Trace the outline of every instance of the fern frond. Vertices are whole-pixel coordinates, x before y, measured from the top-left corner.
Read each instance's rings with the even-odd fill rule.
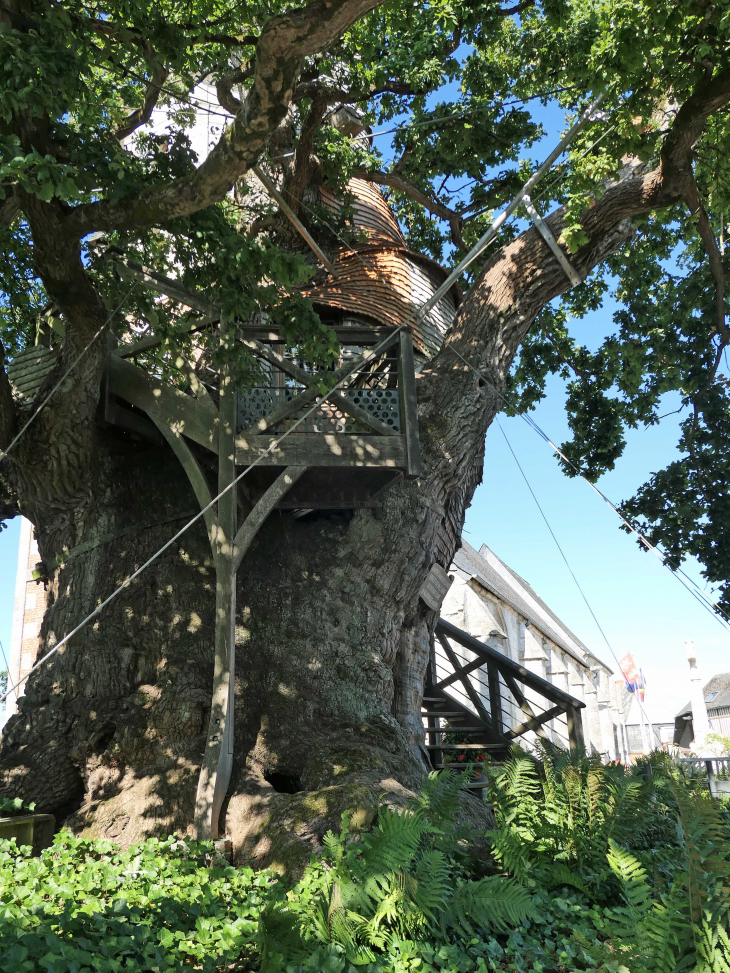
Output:
[[[414,805],[415,808],[420,809],[432,824],[444,830],[453,827],[456,814],[459,808],[459,792],[470,776],[469,772],[458,772],[450,770],[432,771],[425,782],[421,792]]]
[[[730,937],[727,930],[720,924],[711,924],[704,921],[702,925],[696,932],[697,960],[696,973],[730,973]]]
[[[651,891],[646,878],[646,871],[637,859],[611,839],[609,843],[611,850],[607,857],[612,871],[619,880],[624,898],[628,908],[634,928],[638,930],[638,925],[648,912],[651,905]]]
[[[457,888],[449,900],[444,911],[444,918],[458,931],[470,937],[476,934],[478,929],[491,929],[500,931],[519,926],[533,911],[530,896],[527,890],[514,880],[497,876],[488,876],[478,881],[465,883]]]
[[[444,854],[436,849],[423,854],[413,872],[414,885],[410,892],[410,899],[418,910],[426,917],[433,922],[437,922],[437,913],[446,904],[453,883],[448,862]]]
[[[515,828],[501,828],[495,831],[488,832],[487,837],[491,842],[493,855],[498,862],[520,882],[526,882],[533,866],[529,850],[531,846]]]

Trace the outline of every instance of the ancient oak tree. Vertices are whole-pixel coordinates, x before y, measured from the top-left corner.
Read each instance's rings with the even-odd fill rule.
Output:
[[[216,396],[216,378],[224,368],[242,390],[261,381],[261,371],[243,338],[222,346],[212,328],[181,336],[180,304],[118,274],[119,259],[135,261],[204,296],[233,327],[264,321],[280,335],[280,351],[331,373],[341,365],[332,310],[388,328],[408,320],[407,301],[387,298],[399,259],[453,264],[470,248],[544,155],[542,113],[576,115],[600,92],[604,103],[532,198],[581,280],[574,286],[539,233],[510,223],[462,281],[459,309],[436,345],[420,347],[416,388],[422,472],[385,490],[377,508],[272,512],[242,560],[237,586],[234,766],[223,815],[239,856],[272,861],[300,860],[344,809],[371,806],[381,792],[413,787],[424,772],[420,705],[435,613],[418,596],[431,565],[448,566],[459,541],[464,512],[483,473],[485,432],[499,408],[528,409],[542,394],[549,371],[569,377],[570,457],[593,477],[619,460],[625,425],[656,422],[664,393],[677,390],[687,411],[680,462],[657,474],[628,505],[675,557],[697,554],[713,581],[728,581],[728,554],[714,539],[724,515],[728,457],[724,227],[728,191],[729,9],[726,3],[593,0],[414,4],[392,0],[318,0],[302,5],[46,0],[0,0],[0,290],[0,447],[6,449],[33,411],[12,383],[12,360],[33,345],[50,351],[40,395],[78,364],[0,465],[0,517],[26,516],[35,527],[49,596],[41,643],[49,650],[171,536],[199,506],[169,439],[115,426],[108,412],[110,347],[146,334],[162,341],[136,364],[186,395]],[[3,791],[31,799],[78,828],[130,842],[147,832],[190,827],[211,701],[215,575],[204,524],[199,521],[29,680],[20,709],[4,730],[0,759]],[[616,333],[593,354],[572,341],[567,321],[600,303],[610,286],[621,300]],[[329,261],[360,269],[333,279],[252,173],[259,166]],[[383,224],[363,223],[364,198],[375,199]],[[203,147],[189,136],[204,115],[208,124]],[[372,287],[345,293],[360,272]]]

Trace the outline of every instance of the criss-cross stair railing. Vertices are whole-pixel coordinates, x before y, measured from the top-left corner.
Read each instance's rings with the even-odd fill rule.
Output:
[[[584,746],[580,711],[586,704],[442,618],[436,625],[434,647],[430,662],[422,715],[426,721],[427,747],[434,767],[438,769],[448,765],[447,757],[458,751],[462,755],[483,750],[497,759],[503,757],[514,742],[532,733],[550,745],[561,744],[574,748]],[[470,742],[446,743],[449,735],[463,737]],[[476,766],[472,761],[462,760],[460,766]]]

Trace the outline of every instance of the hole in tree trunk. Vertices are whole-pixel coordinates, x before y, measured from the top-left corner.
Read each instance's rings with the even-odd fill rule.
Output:
[[[291,794],[299,792],[303,790],[300,778],[296,775],[276,771],[278,772],[269,772],[264,774],[264,778],[277,792]]]

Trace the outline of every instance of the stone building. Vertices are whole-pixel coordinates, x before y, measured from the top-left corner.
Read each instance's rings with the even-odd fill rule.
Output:
[[[539,597],[527,582],[514,572],[484,544],[478,552],[464,541],[455,556],[449,574],[454,579],[441,607],[441,617],[585,703],[582,713],[584,739],[587,747],[605,760],[626,759],[627,748],[617,685],[612,670],[595,655],[564,624]],[[516,726],[525,718],[516,707],[508,705],[504,714],[507,725]],[[554,742],[565,745],[564,733],[556,726],[551,726]],[[477,682],[481,677],[478,672],[471,677]]]

